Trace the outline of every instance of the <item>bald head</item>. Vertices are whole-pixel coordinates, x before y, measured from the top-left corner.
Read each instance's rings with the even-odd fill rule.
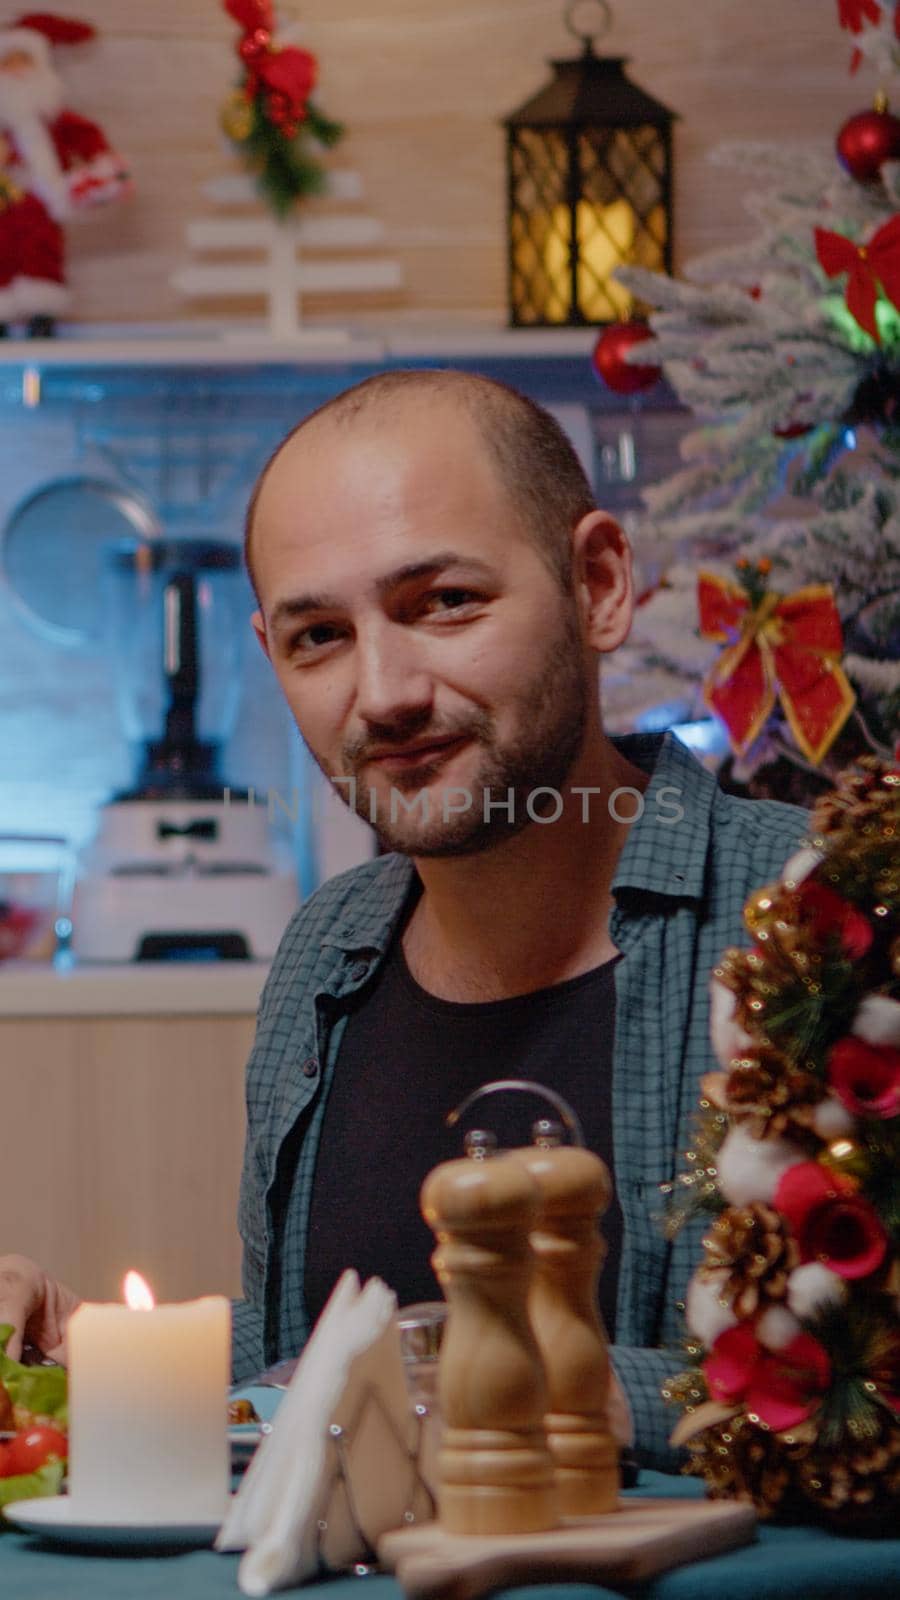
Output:
[[[329,435],[344,442],[356,431],[402,429],[409,416],[433,416],[435,435],[440,436],[441,418],[449,408],[472,422],[476,449],[482,447],[522,525],[564,591],[571,590],[571,532],[594,504],[593,493],[575,450],[554,417],[514,389],[485,378],[452,370],[398,370],[379,374],[338,395],[305,418],[279,446],[262,471],[252,493],[246,517],[244,550],[246,565],[255,588],[254,553],[257,520],[270,470],[286,449],[306,442],[327,447]]]

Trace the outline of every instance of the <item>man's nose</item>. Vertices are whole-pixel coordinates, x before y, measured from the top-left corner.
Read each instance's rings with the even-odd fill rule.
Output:
[[[397,625],[387,624],[358,639],[356,697],[356,712],[366,723],[385,725],[400,723],[430,712],[433,696],[433,683],[414,640],[405,629]]]

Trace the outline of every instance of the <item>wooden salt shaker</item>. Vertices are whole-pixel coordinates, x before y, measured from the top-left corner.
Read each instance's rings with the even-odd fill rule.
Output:
[[[514,1153],[540,1187],[542,1203],[541,1217],[531,1232],[530,1243],[537,1264],[527,1305],[548,1381],[549,1401],[545,1422],[548,1445],[553,1458],[561,1515],[586,1516],[617,1510],[619,1487],[618,1446],[608,1424],[609,1361],[607,1341],[597,1309],[597,1282],[605,1248],[595,1221],[607,1208],[612,1192],[608,1170],[600,1159],[585,1148],[561,1145],[558,1124],[540,1123],[535,1126],[536,1145]]]
[[[438,1519],[445,1531],[461,1534],[530,1533],[554,1528],[559,1517],[553,1465],[544,1434],[547,1387],[527,1308],[534,1263],[528,1236],[537,1223],[541,1202],[537,1183],[517,1155],[499,1155],[489,1161],[462,1159],[440,1164],[426,1180],[421,1193],[422,1213],[439,1240],[431,1261],[451,1308],[440,1358],[439,1399],[445,1432],[438,1460]]]

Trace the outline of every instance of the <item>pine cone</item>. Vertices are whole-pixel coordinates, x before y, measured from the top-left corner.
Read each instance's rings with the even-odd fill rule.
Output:
[[[877,1438],[840,1453],[813,1448],[796,1466],[797,1489],[814,1508],[831,1514],[838,1526],[854,1527],[861,1532],[884,1521],[895,1522],[900,1508],[900,1422],[885,1413]]]
[[[814,1418],[785,1435],[773,1434],[750,1423],[746,1416],[738,1416],[708,1429],[691,1441],[689,1470],[704,1477],[712,1498],[750,1498],[761,1519],[824,1522],[833,1532],[893,1533],[900,1510],[900,1423],[886,1413],[879,1437],[854,1450],[837,1452],[816,1446]]]
[[[727,1277],[721,1288],[722,1297],[731,1303],[736,1316],[741,1320],[754,1316],[763,1302],[777,1302],[785,1299],[788,1275],[800,1263],[797,1241],[786,1230],[777,1212],[760,1202],[743,1207],[729,1207],[716,1218],[703,1241],[706,1257],[700,1270],[703,1275],[727,1272]]]
[[[711,1498],[751,1498],[762,1520],[777,1515],[791,1485],[790,1455],[777,1437],[750,1424],[745,1417],[736,1417],[726,1423],[717,1424],[692,1441],[689,1470],[704,1476]]]
[[[732,1069],[727,1080],[727,1097],[729,1108],[735,1111],[755,1137],[805,1133],[811,1128],[815,1107],[822,1100],[823,1088],[818,1078],[801,1067],[791,1065],[775,1050],[761,1046]]]

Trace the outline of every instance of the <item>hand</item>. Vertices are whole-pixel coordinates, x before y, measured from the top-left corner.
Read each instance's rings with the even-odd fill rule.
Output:
[[[80,1299],[73,1291],[49,1277],[36,1263],[21,1255],[0,1256],[0,1324],[11,1323],[14,1328],[5,1352],[14,1360],[20,1359],[24,1341],[33,1344],[46,1355],[61,1362],[66,1360],[65,1334],[68,1318],[80,1303]]]

